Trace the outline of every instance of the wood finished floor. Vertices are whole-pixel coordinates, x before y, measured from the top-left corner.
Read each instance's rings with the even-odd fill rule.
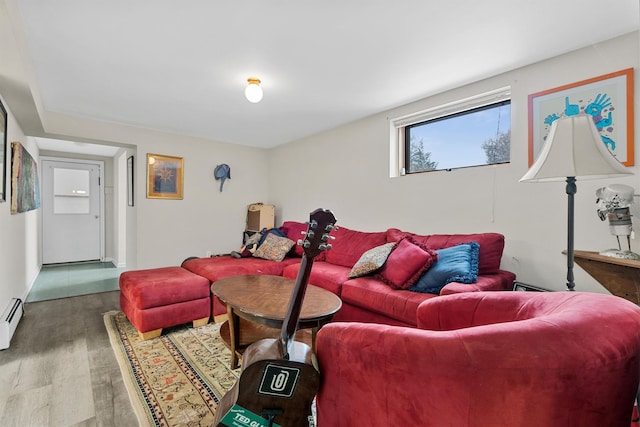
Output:
[[[25,313],[19,324],[8,349],[0,351],[0,427],[83,426],[104,426],[133,427],[139,425],[132,410],[117,362],[111,349],[102,314],[108,311],[119,309],[119,292],[115,291],[25,304]]]

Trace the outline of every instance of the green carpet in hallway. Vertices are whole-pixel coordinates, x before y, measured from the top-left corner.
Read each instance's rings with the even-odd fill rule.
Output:
[[[49,265],[43,266],[27,298],[27,302],[32,302],[48,300],[118,290],[118,280],[121,273],[126,270],[117,268],[110,262],[92,262],[88,263]]]

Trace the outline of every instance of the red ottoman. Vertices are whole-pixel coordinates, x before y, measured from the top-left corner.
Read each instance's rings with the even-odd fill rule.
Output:
[[[127,271],[121,274],[119,279],[120,295],[120,306],[125,315],[138,331],[143,340],[154,338],[161,335],[163,328],[177,325],[193,321],[194,328],[208,323],[211,311],[209,280],[180,267],[167,267],[146,270]]]

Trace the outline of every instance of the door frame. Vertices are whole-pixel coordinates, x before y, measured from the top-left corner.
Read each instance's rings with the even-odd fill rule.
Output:
[[[51,156],[40,156],[40,167],[41,171],[44,171],[43,161],[90,164],[99,166],[99,198],[100,204],[99,213],[100,211],[99,225],[100,257],[100,261],[105,261],[105,248],[106,244],[105,235],[105,191],[104,168],[104,161],[99,160],[95,160],[72,158],[57,157]],[[40,215],[40,236],[43,237],[44,221],[44,215]],[[40,265],[43,265],[43,246],[41,242],[40,246]]]

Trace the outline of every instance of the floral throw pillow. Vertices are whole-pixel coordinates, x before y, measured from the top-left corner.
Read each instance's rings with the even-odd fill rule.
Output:
[[[362,254],[360,258],[353,267],[348,276],[350,279],[360,277],[374,272],[382,267],[396,244],[396,242],[391,242],[371,249]]]
[[[295,244],[295,242],[285,237],[280,237],[270,232],[252,256],[279,262],[283,260],[286,255]]]

